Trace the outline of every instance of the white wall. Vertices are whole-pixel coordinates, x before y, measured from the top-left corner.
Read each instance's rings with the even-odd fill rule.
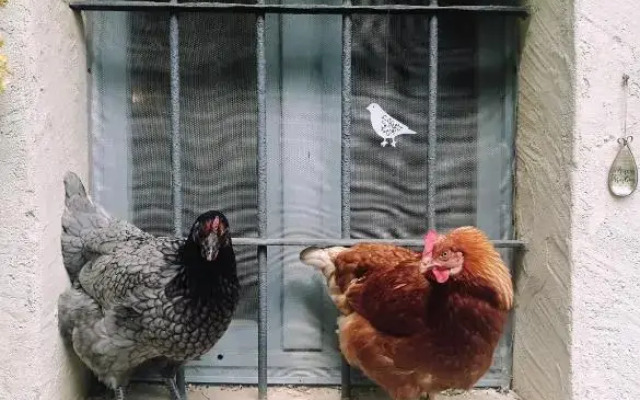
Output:
[[[0,51],[7,54],[12,75],[6,92],[0,95],[0,246],[0,336],[3,340],[0,346],[0,399],[75,399],[82,392],[74,370],[61,343],[57,329],[56,304],[58,294],[69,284],[61,262],[59,236],[63,199],[62,176],[68,168],[87,176],[87,130],[85,50],[80,23],[64,2],[55,0],[9,0],[7,7],[0,10],[1,33],[6,45]]]
[[[637,131],[640,120],[640,11],[636,0],[621,0],[605,3],[598,0],[532,0],[533,15],[527,28],[522,57],[518,144],[518,181],[517,212],[519,233],[529,244],[518,282],[514,368],[514,387],[525,400],[569,399],[582,400],[640,398],[640,246],[640,204],[637,193],[626,199],[617,199],[608,194],[607,172],[619,148],[616,139],[622,135],[623,107],[622,74],[630,74],[629,124],[631,136]],[[637,141],[632,147],[640,155]]]
[[[625,199],[616,199],[609,194],[606,184],[608,170],[619,148],[616,139],[622,135],[622,98],[621,81],[623,73],[630,74],[629,123],[629,134],[636,135],[636,142],[631,146],[636,156],[640,156],[640,126],[633,127],[640,119],[640,11],[637,0],[618,0],[605,3],[599,0],[575,0],[576,88],[576,122],[574,132],[574,150],[572,182],[573,190],[572,202],[573,222],[572,230],[573,288],[572,312],[573,326],[572,364],[574,373],[573,386],[574,398],[582,400],[609,399],[640,399],[640,192]]]

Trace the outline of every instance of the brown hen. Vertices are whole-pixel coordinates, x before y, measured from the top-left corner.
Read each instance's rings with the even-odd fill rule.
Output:
[[[342,314],[338,321],[341,352],[352,366],[360,368],[367,376],[381,386],[396,400],[414,399],[449,389],[469,389],[483,376],[492,363],[493,353],[502,334],[514,298],[511,277],[499,254],[485,235],[475,227],[462,227],[440,236],[431,231],[425,238],[425,248],[422,254],[400,247],[390,245],[362,244],[349,248],[337,247],[323,249],[309,248],[300,253],[302,261],[321,270],[326,278],[328,289],[332,299]]]

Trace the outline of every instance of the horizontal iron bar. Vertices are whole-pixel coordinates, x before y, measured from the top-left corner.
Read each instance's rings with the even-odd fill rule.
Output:
[[[401,246],[418,247],[422,247],[425,242],[421,239],[357,239],[325,238],[320,239],[314,238],[276,238],[272,239],[262,238],[248,238],[241,237],[232,239],[234,245],[245,246],[351,246],[360,243],[368,243],[391,244]],[[525,248],[525,242],[518,240],[493,240],[491,241],[497,248]]]
[[[459,12],[474,13],[512,14],[518,16],[525,17],[529,15],[529,8],[522,6],[500,6],[496,5],[476,6],[444,6],[422,5],[336,5],[304,4],[247,4],[235,3],[201,2],[175,3],[152,1],[102,0],[72,0],[69,4],[72,9],[90,11],[155,11],[178,12],[232,12],[261,14],[266,13],[291,14],[426,14]]]

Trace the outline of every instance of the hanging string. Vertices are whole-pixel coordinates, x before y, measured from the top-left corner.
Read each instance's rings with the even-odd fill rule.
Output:
[[[629,74],[623,74],[622,80],[623,90],[623,137],[628,139],[627,132],[627,114],[629,91],[628,84],[629,78]]]

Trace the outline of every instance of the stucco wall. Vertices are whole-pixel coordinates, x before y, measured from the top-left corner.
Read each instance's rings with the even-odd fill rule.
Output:
[[[616,199],[609,194],[606,184],[608,170],[619,148],[616,139],[622,135],[623,107],[622,74],[630,74],[629,133],[633,135],[639,120],[640,62],[640,11],[635,0],[608,2],[593,0],[558,1],[538,0],[532,2],[534,14],[527,29],[522,59],[518,143],[518,175],[517,217],[520,234],[530,245],[517,283],[519,288],[514,359],[514,387],[525,400],[560,399],[637,399],[640,395],[640,315],[637,304],[640,299],[640,250],[638,243],[640,204],[636,194],[626,199]]]
[[[518,293],[516,299],[514,351],[514,388],[525,400],[569,400],[571,395],[570,333],[571,287],[571,202],[571,186],[574,110],[573,98],[574,86],[573,1],[534,0],[530,2],[532,16],[523,30],[523,44],[521,61],[517,143],[516,208],[516,223],[519,236],[529,244],[517,276]]]
[[[84,45],[80,23],[64,2],[55,0],[9,0],[7,7],[0,10],[0,27],[5,46],[1,51],[8,55],[11,74],[7,91],[0,95],[0,335],[0,399],[57,399],[71,400],[83,393],[73,371],[80,371],[70,364],[57,331],[56,298],[68,283],[61,261],[59,246],[60,219],[63,201],[62,175],[69,168],[87,177],[87,145],[86,76]]]
[[[622,99],[621,81],[623,73],[630,74],[629,135],[637,134],[640,117],[640,11],[637,0],[618,0],[605,4],[598,0],[576,0],[575,34],[576,38],[576,114],[572,203],[573,207],[572,247],[573,269],[573,334],[572,363],[574,372],[573,387],[574,398],[582,400],[601,399],[640,399],[640,199],[638,192],[627,199],[616,199],[609,194],[606,184],[608,170],[619,147],[615,140],[622,135]],[[640,156],[640,136],[632,146],[636,156]]]

